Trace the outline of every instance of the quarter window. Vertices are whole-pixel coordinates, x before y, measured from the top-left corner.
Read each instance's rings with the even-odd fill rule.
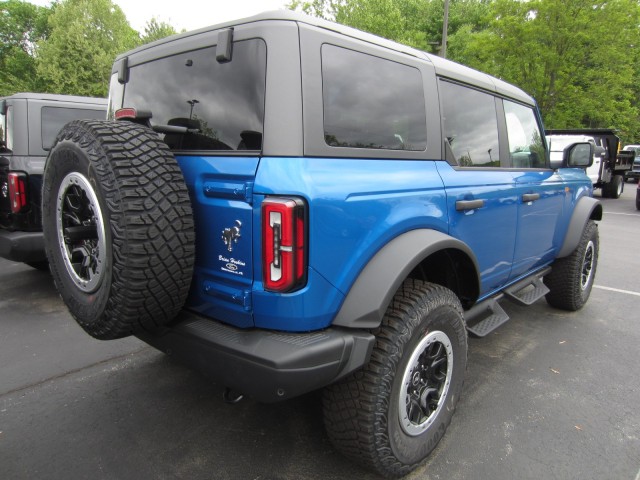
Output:
[[[324,44],[322,48],[322,65],[325,141],[329,146],[338,147],[422,151],[426,149],[426,114],[422,78],[418,69],[388,60],[339,47]]]
[[[514,168],[544,168],[546,164],[546,153],[540,129],[533,109],[510,101],[505,100],[504,105],[505,115],[509,141],[509,146],[511,165]]]
[[[53,145],[57,135],[64,125],[73,120],[86,119],[105,119],[107,113],[103,110],[83,109],[75,108],[53,107],[43,107],[41,110],[41,117],[42,123],[41,127],[42,147],[45,150],[49,150]]]
[[[500,158],[496,109],[494,96],[467,87],[440,80],[440,92],[443,114],[444,140],[447,158],[464,167],[500,167]]]

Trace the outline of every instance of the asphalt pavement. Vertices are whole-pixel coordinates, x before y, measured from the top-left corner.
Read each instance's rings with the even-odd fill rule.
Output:
[[[104,342],[92,339],[77,326],[58,297],[49,274],[0,259],[0,479],[257,479],[377,479],[335,452],[323,430],[319,393],[270,406],[247,399],[233,406],[222,401],[222,388],[134,338]],[[574,314],[550,308],[543,299],[529,308],[502,303],[512,320],[484,339],[470,339],[469,362],[463,394],[449,430],[428,461],[408,479],[523,479],[640,480],[640,215],[634,203],[636,185],[627,184],[622,199],[603,199],[605,218],[599,225],[601,244],[596,284],[587,306]]]

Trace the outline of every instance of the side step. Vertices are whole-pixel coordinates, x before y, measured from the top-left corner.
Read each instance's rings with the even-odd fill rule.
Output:
[[[543,277],[551,271],[551,268],[548,268],[531,277],[529,277],[507,288],[504,292],[506,297],[513,302],[521,306],[530,306],[538,300],[546,295],[550,290],[543,282]]]
[[[547,294],[549,290],[543,282],[542,278],[552,270],[549,267],[541,271],[514,284],[507,288],[500,294],[494,297],[488,299],[476,305],[466,312],[465,317],[468,332],[476,337],[483,337],[487,335],[509,320],[509,316],[502,308],[498,302],[504,298],[506,298],[515,303],[522,306],[529,306]]]
[[[468,311],[466,315],[468,332],[476,337],[484,337],[496,329],[509,320],[509,317],[497,301],[503,296],[502,295],[480,304]],[[476,321],[477,317],[481,320]]]

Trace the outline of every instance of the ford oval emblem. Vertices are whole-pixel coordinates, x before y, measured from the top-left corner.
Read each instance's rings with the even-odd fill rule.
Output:
[[[235,271],[238,269],[237,265],[236,265],[232,263],[227,263],[225,266],[228,270]]]

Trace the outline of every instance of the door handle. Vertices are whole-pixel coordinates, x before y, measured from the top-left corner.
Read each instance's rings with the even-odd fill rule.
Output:
[[[539,200],[540,196],[540,194],[538,193],[535,193],[531,194],[523,194],[522,199],[523,203],[533,202],[534,201]]]
[[[478,209],[484,206],[486,200],[480,199],[476,200],[462,200],[456,201],[456,211],[462,211]]]

